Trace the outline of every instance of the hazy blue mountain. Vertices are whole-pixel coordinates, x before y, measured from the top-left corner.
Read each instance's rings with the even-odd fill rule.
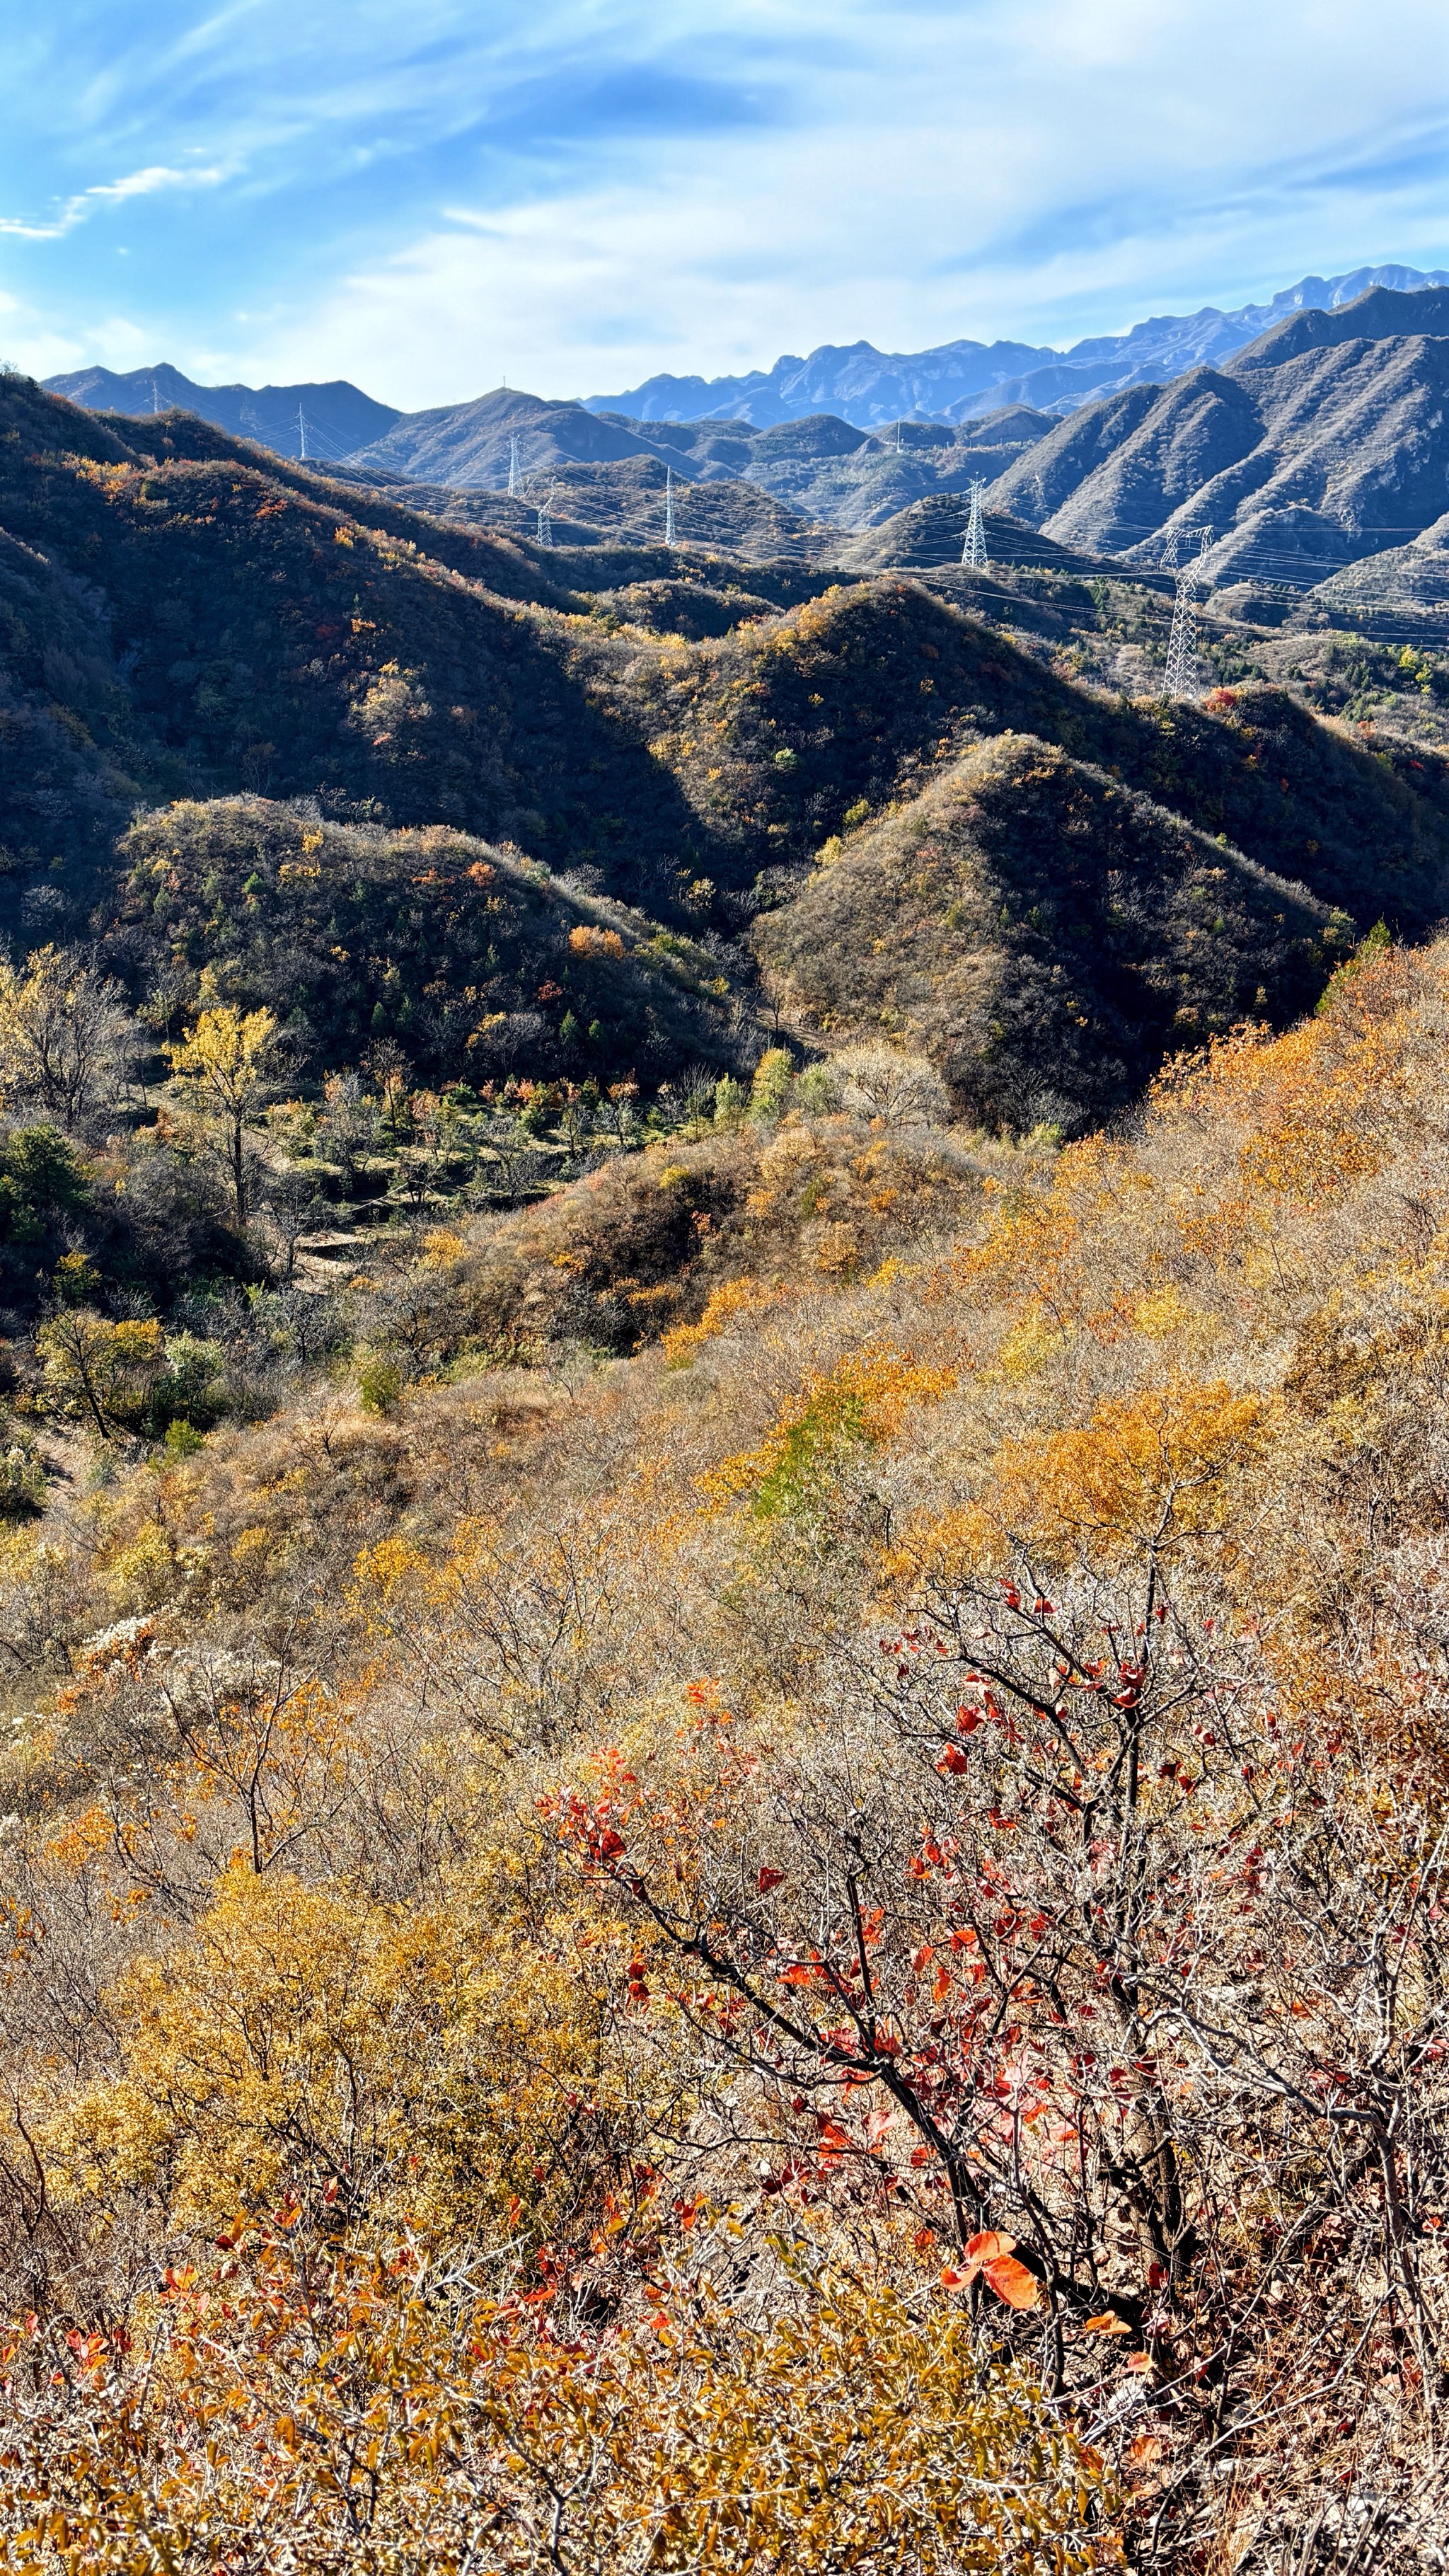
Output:
[[[1224,313],[1210,306],[1191,316],[1165,316],[1142,322],[1125,334],[1084,340],[1065,352],[1004,341],[988,344],[962,339],[914,355],[882,354],[867,342],[819,348],[808,357],[782,356],[770,370],[711,379],[657,375],[626,393],[588,398],[587,408],[656,421],[734,418],[759,427],[825,410],[866,429],[913,416],[951,420],[980,416],[1012,403],[1061,415],[1109,391],[1168,379],[1196,366],[1219,364],[1275,324],[1306,310],[1333,312],[1375,286],[1408,292],[1449,285],[1449,271],[1424,272],[1385,263],[1333,278],[1307,277],[1263,303]]]
[[[1006,340],[988,345],[964,339],[913,355],[885,355],[864,340],[844,347],[823,346],[807,358],[784,356],[768,371],[714,379],[657,375],[625,395],[588,397],[587,408],[653,422],[729,419],[762,428],[824,412],[866,429],[912,417],[948,419],[1000,406],[999,388],[1058,353]]]
[[[45,390],[63,395],[90,410],[143,416],[175,407],[189,411],[232,434],[248,438],[288,457],[338,461],[367,440],[375,439],[402,415],[345,380],[254,388],[239,384],[219,387],[199,386],[167,363],[123,373],[95,367],[46,379]]]
[[[598,418],[579,402],[549,400],[502,387],[470,402],[392,417],[387,428],[356,450],[351,462],[360,468],[380,467],[456,488],[507,488],[515,439],[520,476],[531,483],[561,465],[606,463],[659,453],[659,442],[641,435],[639,423]],[[691,480],[701,470],[676,445],[670,451],[677,473]]]

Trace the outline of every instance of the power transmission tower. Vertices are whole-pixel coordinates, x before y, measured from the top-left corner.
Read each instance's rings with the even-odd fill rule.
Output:
[[[157,382],[153,375],[152,384],[153,406],[153,416],[159,416],[160,410],[159,396]]]
[[[517,497],[519,490],[519,445],[517,435],[510,437],[510,457],[507,490],[509,497]]]
[[[306,418],[300,402],[298,408],[298,423],[301,461],[308,461],[307,436],[307,427]]]
[[[1162,569],[1176,570],[1179,562],[1179,531],[1174,528],[1167,537],[1160,560]]]
[[[675,545],[675,531],[672,477],[672,466],[666,465],[666,497],[665,546],[671,548]]]
[[[903,454],[902,422],[898,417],[897,425],[896,454]]]
[[[986,486],[983,478],[975,478],[969,483],[970,509],[961,558],[962,565],[977,569],[986,569],[989,564],[989,558],[982,500]]]
[[[1163,680],[1163,696],[1168,698],[1193,699],[1197,694],[1195,663],[1197,630],[1197,588],[1201,567],[1212,538],[1210,526],[1200,530],[1198,558],[1177,569],[1172,622]]]
[[[537,536],[536,541],[540,548],[552,548],[551,504],[557,484],[552,484],[546,498],[538,505],[537,518]]]

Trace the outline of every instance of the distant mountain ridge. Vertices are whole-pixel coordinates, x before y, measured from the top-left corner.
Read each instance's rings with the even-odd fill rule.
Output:
[[[649,423],[501,388],[470,404],[405,416],[349,461],[358,472],[381,472],[465,490],[506,490],[516,461],[520,492],[535,502],[543,498],[554,476],[624,465],[648,466],[662,494],[667,467],[678,485],[731,482],[755,485],[811,524],[822,521],[853,529],[879,524],[912,501],[942,491],[963,491],[973,475],[992,480],[1053,427],[1050,417],[1015,407],[966,424],[917,423],[885,436],[862,431],[826,413],[757,430],[737,422]],[[691,536],[701,521],[680,493],[681,535]]]
[[[935,560],[976,476],[988,482],[991,508],[1077,561],[1110,557],[1156,567],[1168,536],[1214,531],[1206,571],[1216,583],[1313,589],[1367,557],[1395,555],[1449,512],[1449,274],[1388,267],[1327,280],[1309,277],[1260,306],[1158,320],[1050,357],[1051,365],[987,384],[1001,365],[1044,354],[1013,342],[956,345],[896,362],[860,345],[786,361],[755,381],[755,407],[779,414],[763,425],[724,406],[691,421],[499,388],[472,401],[403,414],[347,384],[202,388],[166,365],[121,376],[99,368],[56,379],[53,388],[92,410],[181,408],[229,432],[363,479],[429,490],[433,509],[487,494],[523,531],[549,497],[581,541],[591,527],[615,541],[663,538],[667,468],[673,470],[679,542],[814,561],[822,526],[863,537],[890,524]],[[1383,576],[1420,613],[1443,589],[1443,538]],[[901,392],[906,368],[912,388],[948,417],[863,424],[841,415]],[[746,380],[675,380],[697,400]],[[646,405],[665,379],[622,399]],[[798,416],[784,406],[809,398],[817,407]]]
[[[770,370],[715,378],[658,374],[629,392],[541,406],[551,411],[613,416],[612,440],[591,448],[581,427],[566,449],[574,460],[656,452],[658,443],[638,435],[646,426],[727,421],[760,430],[826,413],[863,431],[907,421],[966,423],[1014,406],[1057,418],[1105,395],[1221,363],[1277,324],[1310,310],[1333,314],[1375,286],[1410,294],[1449,285],[1449,270],[1420,271],[1390,262],[1329,278],[1307,277],[1260,305],[1149,319],[1124,334],[1087,339],[1064,351],[1009,340],[988,344],[962,339],[914,354],[882,354],[866,341],[779,359]],[[93,410],[139,417],[175,406],[296,460],[307,455],[334,464],[366,452],[365,462],[424,479],[494,479],[494,441],[505,409],[520,403],[532,428],[540,399],[502,389],[474,400],[405,414],[344,380],[263,387],[199,385],[165,362],[121,373],[98,366],[48,377],[44,387]],[[691,464],[676,455],[676,470],[689,477]]]
[[[659,374],[627,392],[586,398],[585,408],[651,422],[736,418],[758,427],[829,411],[858,427],[871,428],[903,418],[965,420],[1013,403],[1061,415],[1102,394],[1179,375],[1197,365],[1218,364],[1281,321],[1307,309],[1334,311],[1376,286],[1408,292],[1449,284],[1449,270],[1423,272],[1388,262],[1330,278],[1306,277],[1266,302],[1225,313],[1209,306],[1194,315],[1151,318],[1123,334],[1084,340],[1066,351],[1005,341],[986,344],[964,339],[911,355],[881,353],[868,342],[818,348],[807,358],[782,356],[770,370],[715,378]]]
[[[376,400],[346,380],[254,388],[240,384],[216,387],[198,385],[166,362],[120,374],[98,366],[46,379],[45,390],[63,395],[90,410],[137,417],[179,407],[234,435],[252,440],[292,459],[337,462],[361,445],[384,434],[402,415],[393,407]]]

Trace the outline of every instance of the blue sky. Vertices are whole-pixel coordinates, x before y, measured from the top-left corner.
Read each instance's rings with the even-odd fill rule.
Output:
[[[201,380],[348,376],[404,408],[453,401],[506,381],[551,394],[617,391],[656,369],[730,371],[834,339],[908,350],[957,336],[1059,343],[1159,313],[1257,298],[1301,276],[1381,259],[1449,265],[1449,16],[1442,0],[1398,0],[1384,40],[1356,0],[685,0],[112,0],[0,9],[0,354],[37,372],[170,361]]]

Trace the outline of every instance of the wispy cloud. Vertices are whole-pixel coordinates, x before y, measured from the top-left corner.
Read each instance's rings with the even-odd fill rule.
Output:
[[[611,391],[659,366],[711,372],[861,335],[899,349],[957,336],[1060,340],[1206,301],[1243,302],[1303,274],[1390,256],[1439,265],[1449,254],[1438,139],[1449,120],[1449,26],[1441,0],[1398,0],[1392,44],[1366,44],[1359,0],[977,0],[608,0],[214,0],[55,0],[0,29],[0,159],[14,211],[0,222],[0,273],[43,334],[104,358],[124,331],[192,372],[350,374],[401,404],[456,399],[506,375],[549,391]]]
[[[91,186],[66,200],[53,220],[44,223],[0,217],[0,233],[34,241],[60,239],[105,207],[177,189],[218,186],[232,173],[222,167],[176,168],[154,163],[112,182]]]

